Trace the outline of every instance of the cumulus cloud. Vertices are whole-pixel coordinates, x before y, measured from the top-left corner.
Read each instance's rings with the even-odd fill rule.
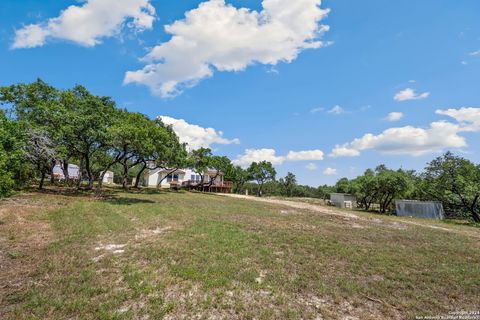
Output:
[[[82,5],[73,5],[61,12],[59,16],[38,24],[30,24],[16,31],[14,42],[11,48],[30,48],[42,46],[46,43],[48,39],[55,39],[71,41],[80,45],[88,47],[94,46],[100,43],[102,38],[109,37],[119,34],[125,25],[136,32],[140,32],[146,29],[151,29],[155,18],[155,8],[150,4],[150,0],[88,0]]]
[[[265,149],[247,149],[243,155],[239,155],[236,160],[233,161],[234,164],[239,165],[243,167],[249,166],[253,162],[268,161],[275,165],[280,165],[287,161],[318,161],[323,160],[324,154],[321,150],[290,151],[286,156],[281,156],[276,154],[276,150],[264,148]]]
[[[448,116],[454,119],[460,123],[461,129],[463,131],[480,131],[480,108],[468,107],[464,107],[459,109],[453,109],[453,108],[445,110],[436,110],[436,114]]]
[[[326,168],[323,172],[324,175],[330,176],[337,175],[337,169],[328,167],[329,168]]]
[[[285,161],[285,157],[279,156],[276,155],[276,151],[273,149],[268,149],[247,149],[243,155],[239,155],[237,159],[233,161],[234,164],[240,166],[245,167],[249,166],[252,162],[257,162],[266,161],[270,162],[274,165],[280,165]]]
[[[334,157],[359,156],[363,150],[376,150],[388,154],[406,154],[416,156],[434,152],[438,152],[450,148],[461,148],[467,145],[464,137],[457,135],[461,130],[457,124],[441,121],[431,123],[429,128],[421,128],[410,126],[395,128],[389,128],[378,135],[370,134],[365,134],[363,137],[355,139],[352,142],[341,145],[337,145],[332,151],[329,156]]]
[[[233,144],[238,144],[240,143],[239,139],[227,139],[223,137],[223,131],[218,131],[212,128],[205,128],[197,125],[191,124],[182,119],[176,119],[171,117],[165,116],[159,116],[163,123],[167,125],[171,125],[176,134],[178,135],[181,142],[183,143],[187,143],[190,149],[197,149],[202,147],[206,148],[210,148],[214,144],[220,144],[224,145]]]
[[[324,156],[324,153],[320,150],[309,150],[305,151],[297,151],[299,152],[291,151],[289,152],[286,158],[290,161],[318,161],[323,160]]]
[[[309,171],[314,171],[318,169],[318,168],[317,164],[313,163],[309,163],[306,165],[306,169],[311,170]]]
[[[390,112],[385,119],[391,122],[393,122],[401,120],[404,116],[404,114],[400,112]]]
[[[329,157],[355,157],[361,155],[360,151],[355,149],[346,144],[343,145],[336,145],[335,147],[329,155]]]
[[[352,157],[359,156],[363,150],[374,150],[389,154],[407,154],[415,156],[442,151],[451,148],[461,148],[467,146],[465,138],[459,134],[463,132],[480,132],[480,108],[470,107],[463,107],[458,109],[452,108],[444,110],[440,109],[436,110],[436,114],[447,116],[455,120],[456,123],[441,121],[432,122],[428,128],[421,128],[410,126],[395,128],[390,128],[377,135],[369,133],[360,138],[354,139],[352,142],[334,146],[335,147],[329,155],[331,157]]]
[[[409,88],[405,88],[407,89],[402,90],[396,94],[395,93],[394,100],[399,101],[418,100],[427,98],[430,94],[429,92],[418,93],[413,89]]]
[[[471,52],[470,51],[469,55],[474,56],[480,56],[480,50],[475,51]]]
[[[126,72],[124,84],[136,83],[148,86],[154,94],[164,97],[171,97],[179,94],[185,89],[196,85],[200,80],[213,76],[215,70],[230,72],[242,71],[250,65],[257,63],[274,66],[281,62],[289,63],[296,59],[301,51],[311,48],[319,48],[327,44],[318,40],[322,33],[327,32],[328,26],[318,24],[329,12],[320,8],[321,0],[262,0],[263,10],[259,12],[226,4],[224,0],[210,0],[200,4],[197,8],[185,13],[185,18],[164,27],[165,31],[172,36],[170,40],[154,47],[144,58],[146,65],[142,70]]]

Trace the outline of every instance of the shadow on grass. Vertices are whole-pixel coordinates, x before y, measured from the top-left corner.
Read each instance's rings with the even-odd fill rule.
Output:
[[[155,201],[151,201],[153,200],[135,198],[119,197],[110,197],[112,198],[107,198],[100,200],[114,205],[125,205],[144,204],[151,204],[158,203]]]
[[[105,202],[116,205],[150,204],[157,203],[158,202],[148,199],[135,197],[135,195],[166,195],[171,193],[184,192],[182,191],[176,191],[155,189],[139,188],[133,188],[126,190],[118,186],[105,186],[100,190],[95,188],[91,189],[70,187],[66,186],[57,186],[49,185],[40,190],[35,187],[24,188],[23,191],[39,194],[57,195],[60,196],[76,198],[85,198]]]

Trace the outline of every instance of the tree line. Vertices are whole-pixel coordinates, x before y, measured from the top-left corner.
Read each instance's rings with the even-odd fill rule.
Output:
[[[275,167],[268,161],[254,162],[247,168],[236,166],[226,157],[214,155],[208,147],[189,151],[171,128],[158,119],[150,119],[145,115],[118,108],[110,97],[92,95],[85,87],[78,85],[70,89],[57,89],[41,80],[28,84],[17,84],[0,88],[0,103],[3,107],[0,111],[0,197],[10,194],[12,189],[18,189],[36,183],[42,188],[47,177],[54,183],[53,169],[57,164],[62,168],[65,185],[78,188],[101,189],[105,173],[110,170],[114,171],[119,184],[126,188],[135,180],[134,186],[138,188],[145,170],[164,169],[172,173],[181,168],[190,168],[200,174],[202,183],[199,189],[210,187],[221,173],[225,174],[224,180],[233,181],[233,192],[243,193],[247,190],[258,195],[274,195],[290,197],[310,197],[327,199],[331,192],[351,193],[356,196],[359,207],[365,210],[377,210],[382,213],[392,211],[395,199],[428,200],[442,201],[447,213],[466,216],[480,223],[480,165],[449,152],[431,161],[422,173],[402,169],[392,170],[383,165],[366,170],[364,174],[354,179],[341,178],[334,186],[311,187],[299,185],[294,174],[290,173],[277,180]],[[68,164],[79,164],[80,180],[69,177]],[[210,181],[204,181],[204,173],[210,171]]]
[[[241,191],[246,183],[253,180],[259,184],[258,194],[262,193],[263,185],[267,182],[275,179],[275,171],[271,163],[265,162],[253,163],[247,170],[235,165],[227,157],[214,155],[208,147],[187,151],[187,146],[181,142],[171,127],[166,125],[159,119],[152,120],[140,113],[131,112],[117,107],[115,102],[109,97],[92,95],[85,87],[78,85],[71,89],[58,89],[41,80],[28,84],[17,84],[0,88],[0,102],[3,107],[0,111],[0,196],[8,195],[13,188],[21,188],[35,182],[41,190],[47,177],[55,184],[53,170],[56,165],[63,169],[63,183],[73,187],[91,189],[96,188],[101,189],[105,173],[110,170],[114,171],[124,188],[128,188],[133,177],[135,181],[134,187],[138,187],[145,170],[165,169],[172,173],[181,168],[193,168],[201,177],[202,184],[199,189],[212,185],[220,173],[225,173],[226,179],[233,180],[235,192]],[[80,179],[69,177],[69,164],[79,164]],[[215,172],[208,181],[204,181],[204,175],[209,170]]]
[[[337,181],[335,188],[335,192],[355,194],[359,207],[367,211],[372,210],[374,205],[380,213],[385,213],[394,209],[394,200],[399,199],[433,201],[441,201],[447,213],[450,217],[458,216],[467,217],[476,222],[480,222],[480,165],[474,163],[467,159],[457,156],[450,152],[446,153],[429,162],[423,172],[418,173],[412,170],[392,170],[383,165],[378,166],[374,169],[367,169],[364,174],[354,179],[343,178]]]

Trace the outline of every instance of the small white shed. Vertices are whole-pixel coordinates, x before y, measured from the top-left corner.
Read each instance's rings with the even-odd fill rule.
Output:
[[[113,184],[114,182],[114,172],[110,171],[106,171],[102,182],[105,184]]]
[[[331,193],[330,195],[330,199],[331,203],[340,208],[351,208],[355,206],[356,204],[356,198],[355,196],[351,194],[341,193]]]

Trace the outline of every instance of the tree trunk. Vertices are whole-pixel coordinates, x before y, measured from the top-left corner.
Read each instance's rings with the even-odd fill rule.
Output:
[[[88,154],[86,155],[85,156],[85,167],[88,179],[89,181],[88,188],[90,191],[93,187],[94,180],[92,172],[91,173],[90,158]]]
[[[386,211],[390,206],[391,202],[393,201],[393,197],[391,197],[386,204],[385,209],[385,213]]]
[[[53,185],[55,181],[54,182],[54,177],[53,170],[55,165],[55,161],[52,167],[51,165],[50,169],[49,167],[50,179],[50,183]]]
[[[103,184],[103,180],[107,172],[115,163],[110,163],[100,175],[98,180],[97,189],[100,190],[102,188]]]
[[[262,183],[260,184],[259,185],[259,186],[257,194],[258,197],[262,197],[263,183]]]
[[[176,170],[177,172],[178,168],[175,168],[174,170],[167,173],[163,178],[159,180],[157,184],[157,188],[159,188],[164,180],[171,174],[173,174]]]
[[[100,190],[102,188],[103,184],[103,180],[107,170],[106,170],[102,172],[99,177],[97,184],[97,190]]]
[[[139,186],[140,178],[147,167],[147,164],[144,160],[142,168],[137,174],[135,183],[134,188],[138,188]]]
[[[203,192],[204,180],[204,175],[200,174],[199,173],[200,177],[200,185],[198,189],[199,191]]]
[[[84,164],[84,158],[82,157],[80,161],[80,163],[78,177],[76,185],[77,190],[78,189],[80,189],[81,184],[83,176]]]
[[[476,223],[480,223],[480,217],[479,213],[474,210],[471,213],[473,219]]]
[[[45,177],[46,175],[45,170],[42,170],[40,183],[39,186],[39,190],[42,190],[43,188]]]
[[[122,186],[126,191],[128,188],[128,174],[129,170],[128,165],[126,159],[124,163],[122,163],[123,167],[123,177]]]
[[[63,159],[62,164],[62,169],[64,176],[65,182],[68,186],[70,180],[68,168],[69,167],[69,163],[67,159]]]

